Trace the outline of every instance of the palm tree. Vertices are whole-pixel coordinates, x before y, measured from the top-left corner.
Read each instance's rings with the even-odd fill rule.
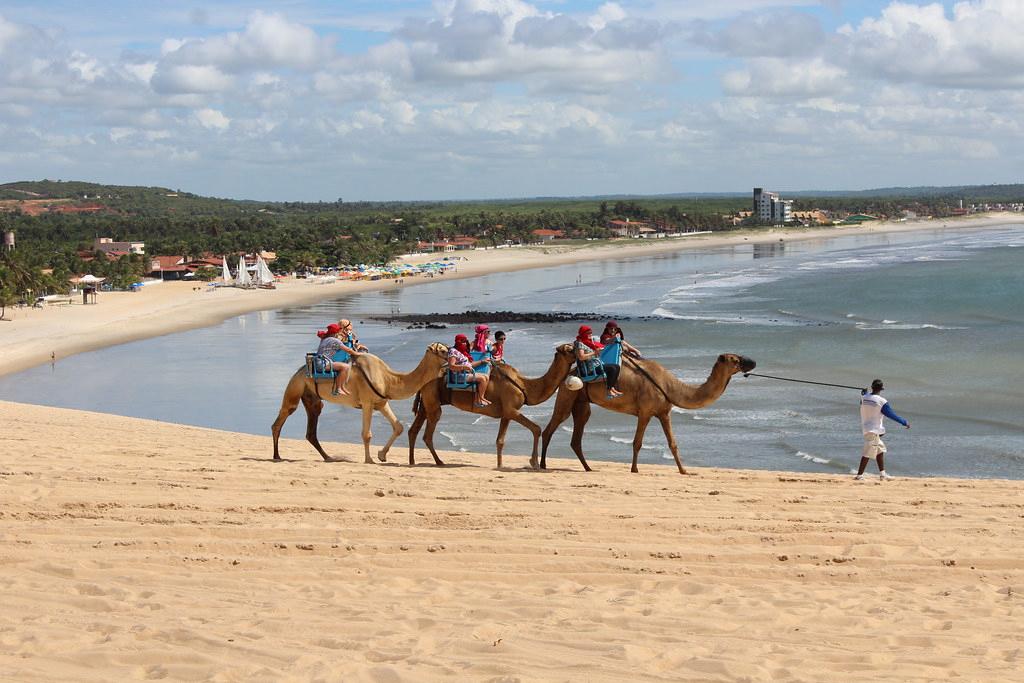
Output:
[[[14,255],[12,251],[3,250],[0,254],[0,319],[2,319],[5,312],[6,306],[16,301],[19,296],[25,295],[32,290],[39,291],[43,282],[43,277],[41,273],[30,268]]]

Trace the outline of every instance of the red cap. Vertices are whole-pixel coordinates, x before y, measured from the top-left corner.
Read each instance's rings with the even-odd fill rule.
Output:
[[[455,341],[456,343],[463,342],[468,343],[468,338],[466,335],[462,334],[457,334],[455,337]]]
[[[578,334],[581,335],[592,333],[592,328],[588,325],[581,325],[578,330]]]
[[[322,339],[331,336],[333,336],[339,333],[341,328],[337,323],[332,323],[327,326],[326,330],[321,330],[317,332],[317,336]]]

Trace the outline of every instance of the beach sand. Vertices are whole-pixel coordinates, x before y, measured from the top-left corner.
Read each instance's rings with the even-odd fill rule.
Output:
[[[1024,571],[1020,482],[923,479],[855,482],[849,477],[706,469],[686,478],[666,466],[642,464],[641,475],[629,475],[628,465],[604,463],[587,475],[574,459],[554,459],[552,471],[495,470],[493,456],[445,452],[450,468],[362,465],[358,445],[327,444],[328,451],[351,462],[323,463],[306,442],[285,441],[282,463],[272,463],[270,438],[83,412],[0,402],[0,474],[4,503],[0,510],[0,681],[113,681],[144,679],[243,681],[947,681],[1021,681]]]
[[[164,282],[146,286],[138,292],[100,293],[98,305],[75,304],[35,309],[7,309],[6,320],[0,322],[0,374],[10,373],[50,361],[53,354],[57,360],[74,354],[126,342],[209,325],[246,313],[311,303],[363,291],[399,287],[391,280],[369,281],[341,281],[330,284],[314,284],[308,280],[287,279],[275,290],[243,290],[231,288],[207,288],[204,283]],[[803,240],[844,235],[921,230],[980,228],[1024,222],[1024,216],[1007,213],[967,218],[890,223],[870,223],[859,226],[804,229],[779,229],[706,234],[659,240],[619,240],[583,246],[548,246],[464,251],[456,254],[470,259],[458,262],[457,272],[444,275],[445,279],[473,277],[489,273],[506,272],[595,260],[630,258],[682,250],[715,248],[749,243]],[[404,287],[436,281],[423,277],[406,278]],[[441,254],[415,256],[406,260],[413,263],[436,260]]]
[[[928,479],[853,482],[851,477],[711,469],[684,478],[668,466],[641,463],[641,475],[630,475],[627,464],[598,463],[599,472],[582,473],[563,436],[553,446],[550,472],[524,470],[526,459],[506,455],[506,470],[494,470],[494,454],[441,453],[452,467],[406,467],[403,435],[389,465],[362,465],[361,444],[324,444],[344,462],[324,463],[304,441],[283,440],[284,462],[272,463],[270,438],[79,411],[0,402],[0,681],[114,681],[137,679],[248,681],[634,681],[1021,681],[1024,508],[1018,481]],[[301,304],[394,284],[387,282],[317,285],[295,280],[274,291],[195,292],[189,283],[161,283],[137,293],[100,294],[100,305],[11,312],[14,322],[0,322],[0,374],[100,347],[217,322],[249,311]],[[773,231],[599,247],[473,251],[452,277],[684,249],[887,230],[942,229],[935,221],[839,230]],[[951,228],[1021,222],[1011,216],[947,222]],[[323,419],[358,419],[332,409]]]

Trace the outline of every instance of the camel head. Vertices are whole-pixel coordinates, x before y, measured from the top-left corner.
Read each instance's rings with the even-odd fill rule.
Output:
[[[435,358],[440,362],[442,366],[446,366],[448,362],[447,358],[449,349],[449,347],[442,343],[438,342],[435,342],[428,345],[425,356],[431,356]]]
[[[725,353],[718,357],[716,365],[720,365],[727,371],[730,376],[734,375],[740,372],[751,372],[756,366],[756,362],[752,359],[738,354]]]
[[[572,344],[561,344],[555,347],[555,354],[556,358],[560,357],[571,362],[575,361],[575,357]]]

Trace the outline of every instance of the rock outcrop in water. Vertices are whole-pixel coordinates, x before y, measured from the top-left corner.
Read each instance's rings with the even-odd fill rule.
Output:
[[[473,310],[457,313],[402,314],[383,316],[368,316],[373,320],[391,323],[409,323],[408,329],[445,329],[447,324],[470,324],[483,322],[492,323],[550,323],[583,321],[595,322],[612,319],[619,320],[630,320],[631,316],[617,316],[604,313],[582,312],[524,312],[502,311],[478,311]]]

